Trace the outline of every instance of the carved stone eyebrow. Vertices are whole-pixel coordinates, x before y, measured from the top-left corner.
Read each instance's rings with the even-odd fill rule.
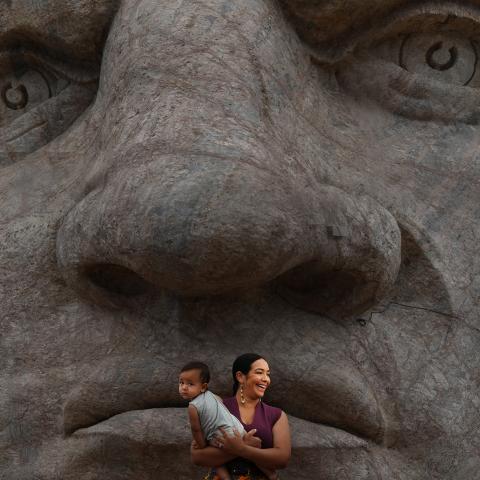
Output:
[[[60,0],[38,1],[34,2],[26,0],[0,0],[0,46],[4,48],[25,42],[44,46],[49,49],[63,52],[66,57],[72,56],[78,61],[90,62],[101,57],[104,42],[109,25],[113,18],[120,2],[119,0]]]
[[[344,35],[360,26],[364,27],[369,24],[373,24],[377,20],[382,18],[393,10],[407,4],[408,0],[349,0],[345,1],[339,0],[279,0],[288,18],[292,21],[303,38],[313,45],[320,45],[333,38],[337,38]]]

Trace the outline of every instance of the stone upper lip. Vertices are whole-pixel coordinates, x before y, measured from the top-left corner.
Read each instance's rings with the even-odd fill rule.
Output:
[[[79,430],[99,424],[117,415],[132,411],[185,406],[179,396],[176,381],[176,377],[166,373],[168,366],[159,364],[149,357],[129,360],[127,365],[124,358],[110,358],[92,371],[84,381],[76,386],[65,402],[63,411],[64,431],[67,436]],[[296,387],[297,393],[282,395],[281,390],[268,389],[268,402],[285,410],[287,414],[315,424],[322,424],[346,431],[358,437],[382,443],[385,430],[384,417],[371,389],[363,381],[344,369],[333,370],[316,367],[314,377],[309,376],[308,383],[300,378]],[[217,394],[227,390],[226,384],[224,388],[218,389]],[[275,378],[277,384],[282,384],[282,378]],[[298,394],[303,390],[305,394]]]
[[[136,444],[147,444],[152,447],[166,445],[188,445],[191,440],[191,433],[184,408],[170,408],[166,407],[141,410],[128,411],[114,416],[90,427],[78,430],[72,435],[77,439],[87,439],[92,436],[97,438],[101,436],[102,440],[118,442],[120,437],[124,443],[130,441]],[[293,444],[295,448],[302,449],[331,448],[364,448],[368,446],[368,442],[364,439],[358,437],[339,429],[306,421],[290,415],[289,421]]]

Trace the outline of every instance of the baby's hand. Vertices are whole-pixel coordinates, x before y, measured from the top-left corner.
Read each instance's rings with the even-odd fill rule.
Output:
[[[218,448],[222,448],[222,444],[221,443],[217,438],[218,437],[213,437],[210,441],[209,443],[211,447],[212,446]]]
[[[192,440],[191,444],[191,448],[194,449],[198,449],[200,448],[195,440]]]
[[[260,438],[254,436],[257,430],[256,429],[252,429],[244,435],[243,440],[245,444],[255,448],[261,448],[261,444],[262,442]]]

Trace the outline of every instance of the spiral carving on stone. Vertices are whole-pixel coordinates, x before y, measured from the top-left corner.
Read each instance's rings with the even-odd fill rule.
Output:
[[[15,87],[9,82],[3,87],[1,95],[3,101],[8,108],[12,110],[19,110],[24,108],[28,103],[29,98],[28,93],[26,87],[22,84]]]
[[[436,70],[443,71],[448,70],[454,66],[457,60],[458,56],[458,49],[454,46],[448,49],[448,54],[449,58],[445,61],[444,59],[437,60],[437,56],[444,56],[445,50],[442,42],[437,42],[429,48],[426,54],[425,58],[427,63],[431,68]]]
[[[442,34],[418,33],[409,35],[405,38],[400,48],[399,63],[403,68],[411,73],[423,75],[444,83],[467,86],[475,75],[478,57],[474,43],[469,39],[455,34]]]

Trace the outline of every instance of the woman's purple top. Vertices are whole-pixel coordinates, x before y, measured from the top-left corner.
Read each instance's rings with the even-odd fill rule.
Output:
[[[253,429],[257,429],[255,436],[260,438],[262,441],[262,449],[273,447],[273,435],[272,430],[274,425],[281,416],[282,410],[278,408],[267,405],[260,401],[256,406],[253,420],[251,424],[246,424],[242,421],[236,396],[223,399],[224,404],[233,416],[234,415],[241,422],[247,432]]]

